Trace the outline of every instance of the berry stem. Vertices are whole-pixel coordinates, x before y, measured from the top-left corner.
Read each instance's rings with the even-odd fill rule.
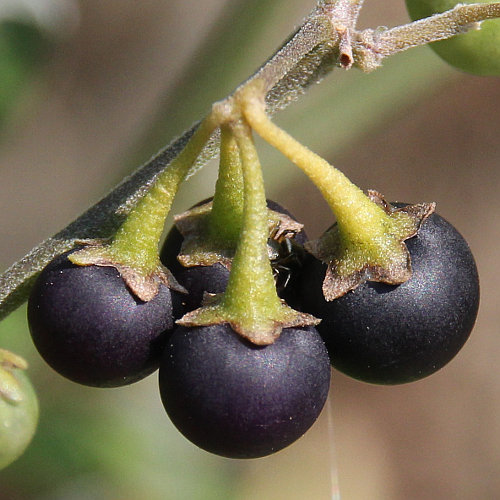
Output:
[[[199,126],[182,151],[158,177],[151,187],[132,210],[115,234],[110,244],[106,246],[106,256],[116,260],[117,264],[126,265],[145,275],[153,273],[159,266],[158,246],[164,227],[165,220],[170,210],[174,198],[181,183],[194,163],[205,144],[209,139],[218,124],[210,114]],[[75,264],[79,264],[79,251],[69,257]],[[95,247],[88,247],[89,252],[93,252]]]
[[[223,301],[224,307],[246,317],[254,324],[267,318],[281,308],[281,302],[277,294],[267,249],[268,227],[267,206],[261,167],[253,141],[251,130],[246,122],[240,121],[232,128],[240,151],[243,169],[244,195],[243,226],[233,262],[228,284]]]
[[[297,312],[286,305],[278,296],[268,252],[267,243],[269,235],[268,212],[261,167],[253,140],[251,129],[243,118],[239,118],[229,124],[228,131],[237,145],[242,166],[244,203],[241,229],[234,257],[232,261],[228,284],[224,293],[215,297],[212,302],[184,316],[178,323],[185,326],[196,326],[229,323],[234,330],[255,344],[264,345],[273,343],[280,334],[282,329],[289,326],[304,326],[317,324],[318,320],[310,315]]]
[[[229,126],[215,110],[214,114],[221,123],[220,152],[219,172],[213,202],[199,205],[175,217],[176,226],[183,236],[183,242],[177,259],[184,267],[199,266],[208,266],[218,262],[224,265],[229,266],[237,246],[242,224],[244,202],[242,169],[240,155],[236,140]]]
[[[237,142],[228,125],[222,125],[221,130],[220,163],[219,170],[212,207],[209,217],[209,237],[217,241],[224,241],[226,245],[236,246],[241,228],[244,204],[243,179],[241,160]]]
[[[367,279],[394,284],[404,283],[411,277],[411,264],[404,240],[415,235],[421,223],[434,209],[433,204],[422,204],[413,206],[408,209],[393,210],[378,193],[372,192],[367,196],[342,173],[320,157],[298,142],[272,122],[266,114],[264,101],[257,89],[249,88],[247,92],[241,95],[242,113],[252,128],[306,173],[318,188],[337,218],[337,223],[328,230],[316,241],[307,243],[307,250],[328,265],[323,286],[323,294],[328,301],[341,296]]]
[[[286,132],[272,122],[265,112],[262,100],[252,97],[242,100],[243,110],[245,116],[252,128],[265,140],[277,149],[306,173],[319,190],[336,216],[339,227],[346,237],[352,240],[365,241],[371,241],[375,236],[384,234],[385,229],[384,225],[387,215],[378,205],[374,203],[355,185],[341,172],[335,168],[322,158],[297,141]]]

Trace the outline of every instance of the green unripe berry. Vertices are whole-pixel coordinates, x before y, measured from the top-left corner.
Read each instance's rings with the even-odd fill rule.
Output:
[[[430,47],[444,60],[457,68],[469,73],[483,76],[500,75],[500,19],[484,20],[480,30],[473,30],[446,40],[431,43]],[[406,0],[407,9],[412,20],[416,20],[449,10],[458,4],[457,0]],[[462,0],[461,4],[486,3],[493,3],[497,0]]]
[[[37,397],[29,380],[22,369],[17,369],[7,372],[0,372],[4,386],[12,390],[9,394],[5,393],[0,394],[0,469],[4,468],[17,459],[24,451],[31,441],[36,429],[39,411]]]

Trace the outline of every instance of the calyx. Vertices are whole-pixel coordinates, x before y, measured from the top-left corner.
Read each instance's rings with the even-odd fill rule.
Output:
[[[327,264],[327,268],[322,288],[325,299],[331,301],[342,296],[367,281],[373,281],[396,285],[406,282],[410,278],[412,273],[410,256],[404,241],[415,236],[423,223],[435,210],[435,203],[421,203],[397,208],[388,203],[381,194],[373,190],[368,190],[367,196],[383,210],[384,215],[382,219],[383,234],[377,234],[369,241],[352,241],[344,235],[342,228],[336,223],[318,239],[306,243],[306,249],[318,259]]]

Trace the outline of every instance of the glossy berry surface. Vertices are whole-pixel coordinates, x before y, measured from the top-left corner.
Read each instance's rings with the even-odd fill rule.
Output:
[[[285,329],[275,343],[264,347],[254,346],[243,339],[227,325],[214,325],[206,327],[189,328],[181,327],[175,330],[167,345],[160,367],[159,380],[162,402],[174,425],[194,444],[212,453],[233,458],[255,458],[271,454],[291,444],[306,432],[316,420],[327,398],[330,378],[330,367],[327,351],[315,328]]]
[[[65,253],[52,261],[41,273],[36,282],[28,302],[28,319],[31,335],[37,349],[43,358],[55,371],[73,381],[90,386],[107,387],[126,385],[145,377],[157,369],[163,346],[174,325],[172,302],[172,293],[165,285],[161,285],[158,295],[149,302],[143,302],[132,294],[115,268],[94,266],[77,266],[71,263]]]
[[[482,22],[480,30],[473,30],[446,40],[435,42],[429,45],[440,57],[450,64],[462,70],[470,73],[484,76],[489,75],[500,75],[500,19],[492,19]],[[411,19],[416,20],[451,9],[458,4],[487,3],[492,3],[497,0],[468,0],[459,2],[455,0],[405,0]]]
[[[229,277],[229,271],[226,267],[219,263],[208,266],[183,267],[177,260],[184,238],[174,224],[168,233],[160,253],[160,258],[163,264],[170,270],[177,280],[190,294],[182,296],[185,313],[198,308],[202,303],[204,293],[216,294],[223,293],[226,289]],[[289,245],[281,244],[277,249],[279,256],[272,264],[278,289],[279,296],[291,303],[295,302],[294,288],[295,271],[302,265],[302,246],[307,239],[304,231],[300,231],[293,239],[293,243]],[[268,208],[296,219],[288,211],[272,200],[267,200]],[[210,200],[204,200],[197,205],[205,203]]]
[[[416,236],[405,241],[411,257],[413,275],[407,282],[396,286],[372,282],[367,282],[340,298],[327,303],[322,296],[321,285],[327,267],[315,259],[310,259],[304,268],[302,287],[307,310],[323,320],[317,327],[326,343],[333,366],[348,375],[367,382],[385,384],[405,383],[425,377],[440,369],[456,355],[468,338],[476,318],[479,302],[479,286],[477,270],[473,257],[466,242],[453,226],[437,214],[433,214],[424,223]]]

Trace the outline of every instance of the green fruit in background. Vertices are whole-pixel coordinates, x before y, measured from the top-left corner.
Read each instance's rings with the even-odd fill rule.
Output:
[[[3,362],[2,357],[7,352],[0,349],[0,469],[4,468],[18,458],[24,451],[31,441],[36,429],[39,414],[37,397],[29,380],[22,369]]]
[[[443,59],[450,64],[464,71],[478,75],[486,76],[491,75],[500,75],[500,19],[483,21],[480,30],[474,30],[457,36],[450,39],[431,43],[430,47]],[[411,18],[415,20],[430,16],[451,9],[460,2],[453,0],[406,0],[407,9]],[[476,3],[494,3],[494,0],[472,1],[465,0],[459,3],[471,4]]]

